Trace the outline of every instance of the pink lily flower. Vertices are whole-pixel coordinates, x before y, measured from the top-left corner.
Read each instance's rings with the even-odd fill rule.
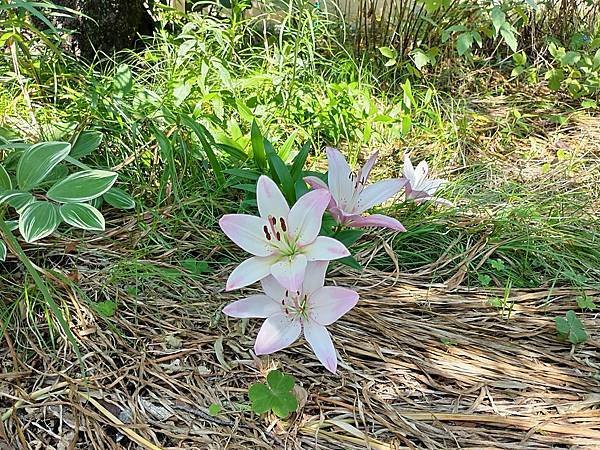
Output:
[[[444,199],[434,196],[435,192],[447,181],[442,179],[427,179],[429,168],[427,162],[423,160],[414,168],[407,152],[404,155],[404,167],[403,174],[407,181],[405,188],[405,194],[407,199],[411,199],[417,203],[431,201],[451,207],[452,203]]]
[[[383,180],[367,186],[367,180],[378,156],[378,152],[374,152],[369,158],[362,169],[357,174],[353,173],[344,156],[337,149],[326,147],[328,162],[328,180],[327,184],[317,177],[311,176],[304,178],[305,182],[315,190],[328,190],[331,194],[331,200],[328,206],[329,211],[338,223],[352,227],[385,227],[400,231],[406,231],[403,225],[397,220],[388,216],[377,214],[366,216],[361,215],[374,206],[382,203],[397,194],[404,186],[406,182],[404,179],[391,179]]]
[[[244,287],[271,275],[282,285],[291,291],[297,291],[301,285],[308,261],[327,261],[349,256],[350,252],[341,242],[329,237],[319,236],[323,214],[330,200],[330,194],[322,190],[312,191],[301,197],[291,209],[276,184],[268,176],[261,176],[257,183],[257,201],[260,217],[244,214],[227,214],[220,219],[219,224],[224,233],[241,248],[254,256],[241,263],[230,275],[226,284],[227,291]]]
[[[328,261],[310,262],[306,269],[306,276],[300,288],[296,291],[288,290],[273,277],[269,276],[260,281],[266,295],[254,295],[227,305],[222,311],[229,316],[239,318],[266,318],[256,338],[254,349],[257,355],[271,354],[287,347],[296,341],[302,332],[316,356],[326,369],[335,374],[337,367],[337,356],[330,334],[326,328],[355,306],[359,297],[357,293],[347,288],[323,285]]]

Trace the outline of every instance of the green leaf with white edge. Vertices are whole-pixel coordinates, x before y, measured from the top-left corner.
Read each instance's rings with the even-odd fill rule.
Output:
[[[88,170],[75,173],[53,185],[47,193],[48,198],[60,203],[77,203],[89,201],[102,195],[108,191],[113,185],[117,178],[117,174],[113,172],[101,170]]]
[[[103,138],[103,133],[96,131],[84,131],[80,133],[77,139],[73,145],[69,155],[74,158],[80,158],[88,155],[95,151],[99,147],[101,143]]]
[[[6,244],[2,241],[0,239],[0,261],[2,261],[2,262],[6,260],[7,253],[7,249]]]
[[[18,164],[16,174],[17,183],[22,190],[29,190],[33,188],[43,181],[53,168],[68,156],[72,146],[66,142],[44,142],[32,146],[23,153]]]
[[[4,222],[5,226],[10,230],[8,231],[13,231],[17,229],[18,227],[18,221],[16,220],[8,220]]]
[[[6,170],[3,165],[0,165],[0,189],[5,190],[11,190],[12,188],[12,182]]]
[[[52,234],[58,227],[60,223],[60,216],[57,207],[52,203],[41,201],[36,201],[25,208],[19,218],[19,231],[27,243],[32,243]]]
[[[15,190],[11,190],[0,193],[0,204],[7,203],[15,209],[19,214],[26,206],[35,201],[35,199],[31,193]]]
[[[92,231],[103,231],[105,228],[105,220],[101,213],[91,205],[86,203],[66,203],[60,206],[60,215],[66,223],[77,228]]]
[[[101,197],[97,197],[89,202],[93,207],[99,210],[100,210],[104,203],[104,200],[102,196]]]
[[[135,202],[133,198],[126,192],[119,188],[113,187],[103,195],[103,199],[110,205],[114,207],[119,209],[126,210],[135,208]]]

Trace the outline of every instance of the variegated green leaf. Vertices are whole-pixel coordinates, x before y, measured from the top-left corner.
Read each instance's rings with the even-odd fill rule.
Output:
[[[2,262],[6,260],[7,253],[7,249],[6,244],[2,241],[0,239],[0,261],[2,261]]]
[[[55,205],[48,202],[39,201],[28,205],[23,211],[19,220],[19,230],[26,242],[31,243],[43,238],[53,233],[58,227],[60,223],[59,211]]]
[[[4,222],[9,231],[13,231],[17,229],[18,227],[18,221],[16,220],[8,220]]]
[[[13,190],[1,192],[0,195],[0,204],[7,203],[14,208],[15,208],[18,213],[21,213],[24,208],[31,203],[35,201],[33,195],[27,192]]]
[[[86,202],[102,195],[110,189],[117,179],[117,174],[113,172],[101,170],[87,170],[75,173],[55,184],[47,193],[48,198],[57,202],[64,203],[77,203]]]
[[[104,200],[113,207],[124,210],[131,209],[135,207],[135,202],[133,198],[126,192],[119,188],[113,187],[103,195]]]
[[[60,215],[65,222],[70,225],[81,229],[95,231],[103,231],[105,228],[105,222],[104,218],[100,212],[90,204],[82,203],[65,203],[60,208]]]
[[[0,189],[7,190],[13,189],[12,188],[12,182],[6,170],[3,165],[0,165]]]
[[[64,142],[44,142],[32,146],[24,152],[19,161],[16,174],[17,183],[22,190],[29,190],[41,183],[54,167],[68,156],[71,148],[71,144]]]
[[[74,158],[80,158],[86,156],[90,154],[99,147],[102,141],[103,136],[101,132],[95,131],[84,131],[79,135],[72,148],[70,154]]]

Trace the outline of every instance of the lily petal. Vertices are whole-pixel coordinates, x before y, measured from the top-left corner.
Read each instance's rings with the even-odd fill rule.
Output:
[[[350,289],[336,286],[325,286],[313,293],[310,297],[310,318],[320,324],[326,326],[331,324],[337,320],[355,306],[358,302],[359,296],[356,292]]]
[[[411,185],[414,183],[415,179],[415,173],[413,165],[409,157],[409,155],[407,151],[404,155],[403,175],[408,181]]]
[[[267,219],[270,215],[274,217],[287,217],[290,210],[288,203],[278,187],[273,180],[262,174],[257,183],[257,189],[256,193],[257,197],[257,203],[260,215],[263,219]]]
[[[416,166],[415,171],[415,177],[413,185],[413,189],[421,189],[421,184],[427,177],[429,169],[427,162],[423,160]]]
[[[396,194],[405,186],[407,180],[400,178],[396,179],[383,180],[371,185],[369,185],[361,192],[355,213],[360,213],[366,211],[374,206],[382,203]]]
[[[337,357],[334,346],[329,333],[325,327],[311,320],[304,322],[304,335],[306,339],[316,356],[326,369],[335,374],[337,369]]]
[[[433,195],[442,185],[446,183],[446,180],[440,179],[433,179],[429,180],[424,180],[421,184],[419,189],[425,192],[429,195]]]
[[[329,262],[330,261],[315,261],[308,263],[306,268],[305,275],[302,287],[303,287],[302,292],[307,295],[310,295],[317,290],[324,286],[325,277]]]
[[[334,197],[339,204],[344,204],[349,199],[350,199],[354,190],[353,183],[350,177],[351,169],[343,155],[336,148],[327,147],[326,150],[328,161],[328,186],[332,196]]]
[[[379,227],[388,228],[402,232],[406,231],[405,227],[396,219],[391,217],[379,214],[373,214],[364,217],[360,216],[347,223],[349,226],[354,227],[360,228],[367,227]]]
[[[308,261],[327,261],[342,258],[350,255],[350,253],[346,247],[339,241],[333,238],[324,236],[318,236],[313,243],[304,247],[304,253]]]
[[[254,346],[254,350],[257,355],[270,354],[287,347],[297,340],[301,333],[302,329],[300,320],[295,320],[283,313],[274,315],[266,319],[258,333]]]
[[[264,257],[272,254],[277,250],[267,241],[263,228],[266,224],[264,220],[258,217],[244,214],[226,214],[219,220],[219,224],[224,233],[236,244],[244,250],[254,255]]]
[[[316,189],[325,189],[329,190],[327,185],[324,181],[319,178],[315,176],[308,176],[303,178],[304,180],[311,188]]]
[[[223,313],[231,317],[242,318],[266,318],[278,313],[282,313],[282,305],[267,295],[254,295],[231,303],[223,308]]]
[[[234,269],[232,273],[229,276],[226,285],[226,291],[229,291],[247,286],[269,275],[270,273],[271,267],[275,261],[275,257],[258,257],[254,256],[244,261]]]
[[[281,260],[272,265],[270,269],[270,272],[281,285],[288,290],[292,291],[296,291],[300,290],[305,274],[307,263],[306,255],[299,254],[292,257],[288,257]]]
[[[367,181],[371,171],[377,160],[378,156],[378,151],[374,151],[370,156],[361,170],[359,179],[362,180],[363,184]]]
[[[296,242],[300,247],[313,242],[319,233],[321,226],[323,213],[327,207],[331,197],[330,192],[323,189],[317,189],[307,193],[300,198],[292,208],[288,216],[289,233],[296,238]]]
[[[270,297],[274,300],[279,301],[285,296],[286,289],[271,275],[269,275],[261,280],[261,285],[266,295]]]

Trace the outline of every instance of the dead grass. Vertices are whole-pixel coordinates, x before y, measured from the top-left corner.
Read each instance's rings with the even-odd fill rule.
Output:
[[[61,343],[53,350],[46,348],[26,328],[16,325],[5,332],[0,383],[3,426],[0,430],[4,448],[47,449],[134,449],[311,448],[334,449],[464,448],[491,449],[597,448],[600,444],[600,336],[595,313],[580,314],[591,336],[586,344],[576,347],[556,341],[553,318],[577,307],[574,298],[582,292],[563,288],[548,290],[511,290],[504,311],[489,305],[489,299],[505,296],[503,290],[479,290],[428,284],[427,277],[367,270],[361,274],[332,271],[330,282],[357,287],[362,298],[358,306],[331,328],[341,360],[338,376],[326,374],[303,342],[271,357],[256,358],[251,349],[260,321],[229,320],[220,314],[221,306],[242,294],[222,292],[227,270],[198,278],[171,278],[159,275],[114,281],[120,246],[131,239],[131,234],[119,234],[110,246],[95,244],[75,249],[54,248],[63,254],[63,265],[79,268],[70,274],[81,291],[60,287],[73,330],[79,342],[85,374],[72,351]],[[285,422],[272,416],[258,417],[248,411],[247,387],[277,366],[294,375],[301,387],[298,393],[306,396],[298,412]],[[110,299],[118,302],[117,314],[106,320],[94,313],[86,296],[94,302]],[[41,337],[49,341],[47,320],[40,314],[33,317]],[[221,403],[223,412],[214,418],[207,413],[210,403]],[[165,270],[172,268],[158,256],[154,265]],[[600,292],[588,290],[587,294],[598,301]]]

